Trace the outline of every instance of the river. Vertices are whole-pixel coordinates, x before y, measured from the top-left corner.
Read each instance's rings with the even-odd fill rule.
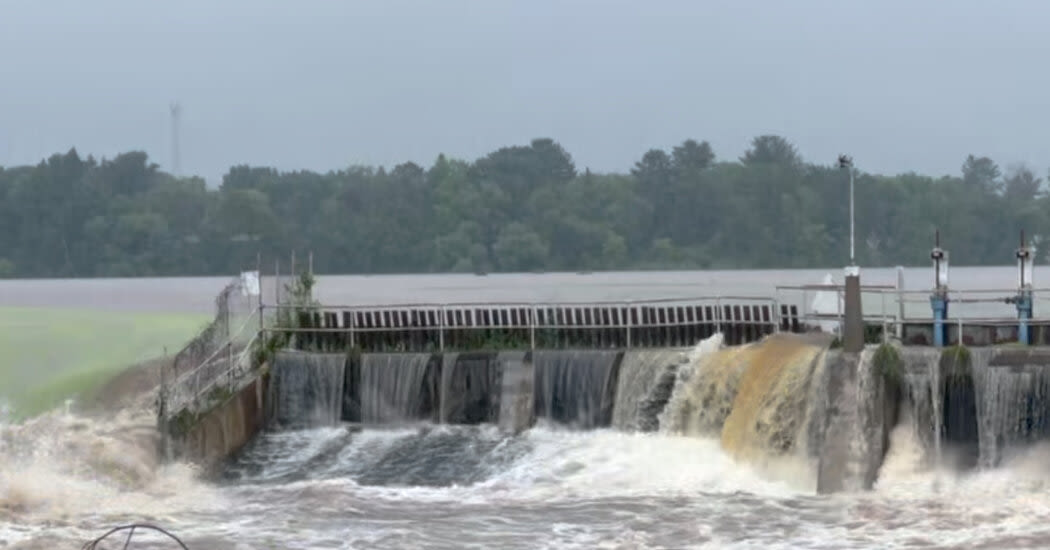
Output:
[[[1011,457],[997,469],[960,471],[923,465],[916,435],[902,423],[892,433],[890,450],[873,491],[817,496],[810,463],[772,458],[759,464],[733,459],[716,436],[626,432],[608,428],[583,431],[545,422],[519,435],[505,435],[492,426],[395,425],[390,427],[341,425],[263,434],[228,466],[219,480],[203,482],[187,464],[157,466],[154,457],[153,413],[144,405],[104,420],[58,411],[16,425],[0,417],[0,548],[76,548],[114,525],[149,521],[173,531],[192,549],[347,548],[829,548],[1044,548],[1050,545],[1050,448],[1037,445]],[[818,283],[828,270],[809,271],[448,276],[320,277],[320,300],[340,303],[498,301],[615,300],[722,294],[769,295],[777,285]],[[184,279],[57,281],[8,281],[0,283],[0,305],[81,307],[119,310],[208,311],[212,298],[228,279]],[[1011,268],[955,269],[952,281],[962,287],[1011,287]],[[894,284],[895,270],[864,270],[867,284]],[[137,537],[130,548],[175,548],[158,538]],[[907,286],[918,289],[929,271],[921,267],[906,271]]]

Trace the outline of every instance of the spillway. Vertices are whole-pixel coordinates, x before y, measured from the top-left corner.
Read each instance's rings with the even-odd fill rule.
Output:
[[[287,351],[276,353],[272,363],[267,415],[271,425],[287,428],[299,428],[337,424],[342,416],[342,404],[346,359],[343,354],[328,354]]]
[[[560,350],[556,351],[538,350],[533,355],[535,374],[535,415],[539,418],[545,418],[566,425],[581,428],[591,428],[607,426],[611,423],[616,391],[618,370],[621,353],[613,350]]]
[[[660,349],[656,350],[627,350],[621,361],[613,409],[612,426],[622,431],[656,431],[659,427],[659,417],[671,396],[679,366],[688,360],[685,349]]]
[[[361,422],[374,424],[406,422],[421,420],[436,420],[439,405],[440,357],[418,353],[379,353],[361,355],[359,380],[360,410]]]

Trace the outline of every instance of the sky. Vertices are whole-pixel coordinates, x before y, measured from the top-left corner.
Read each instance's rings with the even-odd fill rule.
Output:
[[[653,0],[318,1],[243,0],[160,2],[120,0],[0,1],[0,165],[31,164],[74,147],[83,155],[105,157],[141,149],[165,170],[173,171],[171,103],[180,103],[180,174],[202,176],[216,184],[231,165],[244,164],[325,171],[361,164],[392,166],[409,160],[427,166],[441,153],[470,160],[502,147],[545,136],[559,141],[573,156],[579,169],[627,171],[650,148],[669,149],[687,138],[710,141],[720,159],[738,159],[754,136],[772,133],[789,138],[807,161],[831,165],[839,152],[851,154],[859,170],[880,173],[958,174],[966,154],[988,155],[1004,167],[1024,163],[1044,175],[1050,167],[1050,99],[1048,2],[1028,1]]]

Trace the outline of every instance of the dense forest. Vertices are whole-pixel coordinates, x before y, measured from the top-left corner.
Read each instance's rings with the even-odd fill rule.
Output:
[[[596,173],[577,167],[569,153],[552,139],[537,139],[524,146],[504,147],[472,162],[439,156],[429,168],[406,162],[390,169],[361,166],[325,173],[244,166],[231,167],[217,188],[209,188],[201,178],[177,178],[163,172],[141,152],[128,152],[109,159],[82,158],[75,150],[52,156],[35,166],[0,168],[0,277],[74,277],[230,274],[256,265],[256,256],[287,258],[290,251],[313,251],[317,273],[464,272],[709,268],[777,268],[842,266],[848,260],[848,175],[829,158],[826,164],[807,163],[788,139],[769,135],[757,137],[739,160],[719,159],[708,143],[688,140],[668,151],[654,149],[642,154],[629,173]],[[1010,264],[1021,228],[1037,240],[1050,226],[1050,211],[1041,178],[1024,166],[1003,170],[989,158],[972,155],[962,160],[960,175],[933,177],[911,173],[892,176],[858,173],[856,181],[857,263],[868,266],[926,264],[936,228],[955,265]]]

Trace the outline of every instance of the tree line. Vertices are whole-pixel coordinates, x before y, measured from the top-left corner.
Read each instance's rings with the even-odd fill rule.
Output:
[[[52,156],[34,166],[0,168],[0,277],[79,277],[201,275],[230,274],[255,265],[257,256],[286,258],[291,250],[313,251],[318,273],[494,272],[665,269],[794,268],[841,266],[848,260],[848,175],[836,165],[805,162],[794,145],[780,135],[755,137],[739,159],[718,159],[708,143],[688,140],[669,150],[645,151],[628,173],[598,173],[579,169],[568,152],[552,139],[536,139],[527,145],[504,147],[472,162],[440,156],[428,168],[409,162],[391,168],[359,166],[323,173],[245,166],[232,166],[215,189],[197,177],[178,178],[160,170],[143,152],[131,151],[109,159],[82,158],[75,150]],[[863,266],[925,265],[937,228],[956,265],[1010,264],[1022,228],[1038,242],[1050,223],[1042,179],[1022,165],[1003,170],[990,158],[969,155],[957,175],[934,177],[912,173],[894,175],[856,174],[856,259]]]

